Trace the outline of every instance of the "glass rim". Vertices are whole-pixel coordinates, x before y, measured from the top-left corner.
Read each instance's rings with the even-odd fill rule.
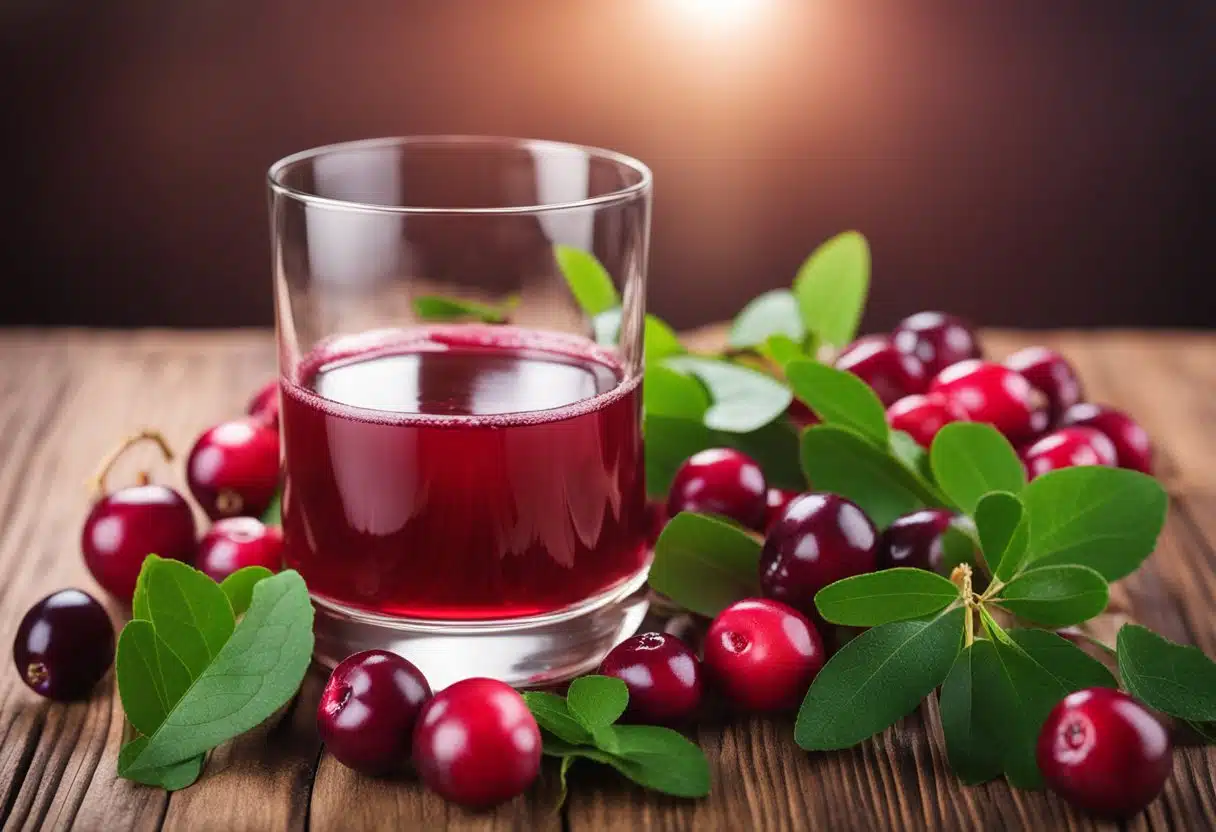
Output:
[[[619,152],[593,146],[552,140],[461,134],[420,134],[338,142],[314,147],[283,157],[270,166],[267,173],[268,185],[275,196],[290,198],[306,204],[337,209],[392,215],[525,215],[603,206],[627,201],[651,191],[653,177],[649,167],[635,158]],[[455,146],[515,148],[540,151],[569,150],[581,151],[590,159],[600,159],[630,170],[639,175],[637,182],[609,192],[577,200],[527,205],[464,207],[457,208],[417,205],[387,205],[326,197],[284,183],[285,173],[297,164],[338,152],[432,144]]]

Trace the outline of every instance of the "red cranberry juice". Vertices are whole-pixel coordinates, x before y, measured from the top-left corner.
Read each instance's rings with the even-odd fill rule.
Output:
[[[339,339],[306,358],[295,380],[284,380],[281,421],[285,451],[284,531],[288,564],[302,573],[312,593],[337,603],[387,615],[468,620],[534,615],[554,611],[596,595],[640,571],[648,558],[639,380],[624,381],[613,355],[582,339],[505,327],[447,326]]]

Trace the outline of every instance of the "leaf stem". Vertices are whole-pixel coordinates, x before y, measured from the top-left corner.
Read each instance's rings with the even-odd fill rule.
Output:
[[[959,587],[965,607],[964,627],[965,639],[964,647],[969,647],[973,644],[975,635],[974,614],[979,601],[972,588],[972,570],[970,565],[964,563],[955,567],[949,579]]]

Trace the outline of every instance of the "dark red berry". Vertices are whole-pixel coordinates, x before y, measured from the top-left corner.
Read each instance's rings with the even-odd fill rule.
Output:
[[[892,341],[901,352],[915,356],[924,366],[926,374],[931,378],[947,368],[961,361],[982,357],[982,350],[978,339],[969,324],[955,316],[939,312],[927,311],[915,314],[901,321],[892,332]]]
[[[369,650],[352,655],[337,665],[330,676],[322,693],[317,712],[318,731],[329,752],[345,766],[370,774],[384,773],[399,767],[409,759],[415,725],[424,705],[433,696],[429,684],[417,667],[399,655],[383,650]]]
[[[265,384],[251,399],[247,407],[247,415],[269,426],[277,429],[279,422],[279,383],[277,379]]]
[[[503,682],[485,678],[474,678],[458,682],[438,693],[425,705],[414,732],[413,761],[424,783],[447,800],[475,808],[487,807],[507,800],[523,792],[537,777],[541,756],[541,736],[538,726],[521,696]]]
[[[1096,815],[1114,819],[1127,818],[1141,811],[1159,795],[1172,769],[1172,743],[1166,730],[1154,716],[1138,702],[1120,691],[1107,688],[1091,688],[1070,694],[1052,710],[1041,730],[1037,746],[1038,765],[1048,785],[1071,803]]]
[[[1092,428],[1084,427],[1065,427],[1052,432],[1037,440],[1022,452],[1022,458],[1029,476],[1033,478],[1058,469],[1077,466],[1114,466],[1116,461],[1116,450],[1112,442],[1102,433]]]
[[[926,509],[897,518],[880,536],[877,548],[877,568],[910,567],[943,573],[949,571],[943,564],[944,547],[942,537],[955,518],[951,512],[938,509]]]
[[[1079,377],[1072,365],[1060,354],[1045,347],[1036,346],[1023,349],[1009,356],[1003,363],[1021,375],[1046,398],[1049,421],[1054,424],[1066,409],[1082,400],[1083,392]]]
[[[804,403],[795,397],[791,402],[786,411],[788,417],[798,428],[803,428],[820,423],[818,416]]]
[[[1118,466],[1147,473],[1152,473],[1152,448],[1147,432],[1126,413],[1111,407],[1087,403],[1075,404],[1066,410],[1060,420],[1061,426],[1082,426],[1096,429],[1108,437],[1115,446]]]
[[[1000,364],[978,360],[970,360],[952,365],[936,377],[930,386],[930,392],[943,396],[973,421],[991,423],[1013,443],[1028,438],[1046,427],[1046,415],[1041,406],[1041,397],[1021,375]]]
[[[598,673],[623,680],[629,691],[628,717],[635,721],[649,724],[672,725],[687,721],[696,711],[701,700],[702,687],[700,663],[688,645],[675,636],[665,633],[649,632],[632,637],[613,648],[602,662]]]
[[[892,429],[905,431],[921,446],[928,449],[933,439],[941,428],[952,422],[969,420],[966,412],[952,404],[950,400],[940,395],[923,395],[915,394],[899,399],[887,409],[887,420]]]
[[[85,592],[75,589],[64,589],[45,597],[29,609],[18,626],[13,648],[13,658],[22,681],[36,693],[60,702],[86,698],[107,671],[114,659],[115,639],[113,625],[101,604]]]
[[[705,667],[716,686],[734,707],[747,711],[783,711],[797,707],[825,660],[824,648],[819,634],[807,618],[791,607],[770,599],[747,599],[730,605],[714,619],[707,634],[704,651]]]
[[[810,493],[799,496],[789,503],[782,515],[769,530],[760,558],[760,582],[764,596],[781,601],[813,617],[815,613],[813,598],[818,591],[835,581],[875,570],[877,531],[864,512],[852,502],[833,494]]]
[[[780,518],[788,504],[802,492],[785,489],[770,487],[767,492],[766,499],[766,513],[765,530],[770,529],[775,522]]]
[[[835,367],[853,373],[868,384],[887,407],[907,395],[924,392],[929,378],[922,363],[915,357],[897,350],[888,337],[880,335],[870,335],[857,340],[844,349],[836,360]]]
[[[261,516],[270,504],[277,489],[279,476],[279,436],[276,430],[251,418],[222,423],[204,432],[192,448],[187,464],[187,479],[192,493],[210,519],[235,516]]]
[[[264,524],[255,518],[247,517],[234,517],[217,520],[200,541],[197,560],[195,566],[218,582],[223,580],[237,570],[251,566],[260,566],[275,572],[282,568],[283,538],[281,528]]]
[[[747,527],[759,530],[763,528],[766,511],[766,482],[760,466],[749,456],[731,448],[714,448],[699,452],[685,461],[677,471],[670,490],[667,508],[669,516],[685,511],[721,515],[729,518]]]

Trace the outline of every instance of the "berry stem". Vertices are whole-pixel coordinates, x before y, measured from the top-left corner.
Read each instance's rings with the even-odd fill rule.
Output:
[[[160,449],[165,461],[170,463],[174,458],[174,454],[166,439],[160,432],[148,429],[144,429],[124,439],[121,444],[103,459],[97,472],[89,482],[90,489],[94,492],[96,499],[100,499],[106,495],[105,481],[115,463],[131,447],[141,442],[147,441],[154,442]],[[147,472],[141,472],[139,476],[140,483],[145,485],[148,481]]]
[[[951,574],[950,579],[960,590],[965,607],[964,625],[965,629],[965,647],[970,647],[974,641],[974,617],[975,611],[980,601],[972,589],[972,571],[970,566],[964,563],[955,567]]]

